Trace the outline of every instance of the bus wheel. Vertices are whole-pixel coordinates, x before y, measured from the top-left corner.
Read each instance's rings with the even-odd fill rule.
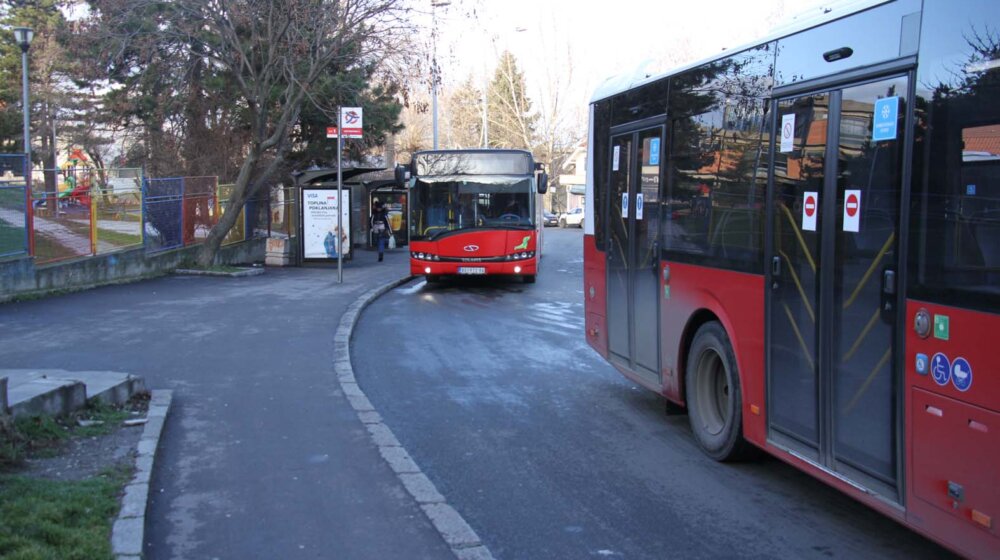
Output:
[[[536,281],[536,275],[532,274],[533,275],[526,275],[522,276],[523,282],[529,284],[534,284]]]
[[[687,359],[685,383],[690,425],[699,445],[706,454],[718,461],[730,461],[749,458],[754,448],[742,438],[742,406],[739,376],[734,355],[726,332],[720,323],[713,321],[701,326],[695,334]]]

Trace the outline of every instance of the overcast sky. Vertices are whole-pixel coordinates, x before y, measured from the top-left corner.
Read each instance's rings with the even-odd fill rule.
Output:
[[[832,4],[830,0],[613,0],[605,2],[589,2],[578,0],[452,0],[448,6],[435,8],[439,31],[438,54],[442,67],[443,89],[456,85],[472,74],[479,80],[492,73],[496,54],[506,47],[515,54],[529,81],[529,96],[543,96],[543,89],[556,82],[583,109],[596,87],[608,77],[637,70],[644,61],[649,62],[647,69],[654,74],[752,41],[766,34],[772,26],[793,14],[819,10],[819,6]],[[566,83],[572,69],[572,83]],[[468,16],[474,9],[476,18]]]

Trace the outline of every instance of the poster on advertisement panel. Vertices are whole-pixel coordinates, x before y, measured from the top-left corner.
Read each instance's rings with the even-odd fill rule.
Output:
[[[343,189],[344,205],[338,204],[338,191],[334,189],[314,189],[304,188],[302,192],[303,202],[303,259],[337,259],[339,251],[343,248],[345,258],[351,257],[350,189]],[[337,213],[340,209],[342,230],[338,228]]]

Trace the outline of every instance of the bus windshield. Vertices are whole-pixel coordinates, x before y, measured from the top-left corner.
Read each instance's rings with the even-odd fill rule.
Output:
[[[410,197],[411,209],[410,240],[432,240],[444,234],[460,230],[487,229],[534,229],[533,215],[532,178],[526,177],[477,176],[439,176],[417,178]]]

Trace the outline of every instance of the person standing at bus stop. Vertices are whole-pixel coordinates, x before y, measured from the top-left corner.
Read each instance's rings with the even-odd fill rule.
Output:
[[[393,233],[384,206],[377,198],[373,203],[371,219],[371,230],[377,239],[378,261],[383,261],[384,252],[385,246],[387,241]]]

